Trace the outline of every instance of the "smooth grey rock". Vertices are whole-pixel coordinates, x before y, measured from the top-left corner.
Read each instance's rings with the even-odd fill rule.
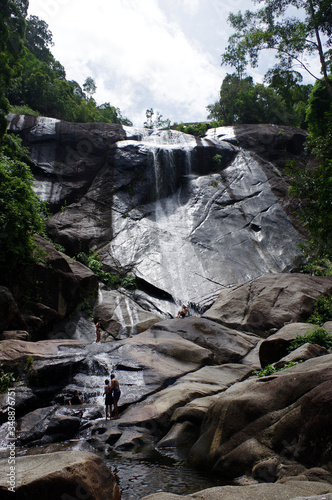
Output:
[[[252,370],[246,366],[233,364],[205,367],[177,378],[175,382],[167,388],[159,391],[158,393],[151,395],[142,402],[124,412],[121,418],[121,423],[127,425],[137,422],[144,423],[149,422],[149,425],[154,422],[160,427],[165,429],[169,428],[170,419],[175,409],[183,406],[197,398],[208,396],[218,393],[224,390],[235,382],[245,378],[250,374]],[[189,351],[187,356],[190,357]]]
[[[158,443],[158,448],[190,448],[198,438],[199,431],[199,427],[190,422],[186,422],[178,423],[173,425],[171,429]]]
[[[79,346],[85,343],[83,341],[75,340],[68,340],[64,339],[62,340],[49,340],[34,342],[18,340],[8,340],[0,341],[1,350],[0,351],[0,361],[12,361],[21,359],[25,359],[29,356],[36,358],[41,358],[56,357],[58,354],[61,346]]]
[[[292,362],[300,362],[312,358],[328,354],[328,352],[325,348],[315,344],[306,343],[286,356],[280,359],[278,362],[274,363],[275,368],[281,368],[286,365]]]
[[[3,331],[1,336],[1,340],[8,340],[12,339],[21,340],[30,340],[30,336],[28,332],[23,330],[10,330],[8,331]]]
[[[115,478],[101,458],[94,454],[80,451],[68,451],[20,457],[16,457],[14,487],[15,499],[22,500],[26,498],[46,498],[50,500],[57,500],[61,498],[88,498],[92,500],[120,500],[121,496]],[[0,484],[1,498],[7,500],[13,498],[13,492],[8,490],[7,477],[9,470],[8,460],[0,460],[1,480]]]
[[[332,486],[322,482],[298,481],[294,480],[286,484],[271,483],[243,486],[224,486],[211,488],[188,495],[179,495],[161,492],[146,496],[141,500],[187,500],[191,499],[210,500],[281,500],[295,500],[295,497],[305,495],[323,495],[332,492]]]
[[[196,467],[204,467],[215,470],[224,476],[233,477],[251,473],[253,467],[258,461],[276,456],[281,460],[285,457],[308,467],[327,465],[329,458],[328,445],[330,432],[328,421],[331,417],[331,397],[330,378],[332,374],[332,354],[310,359],[293,367],[264,378],[251,378],[233,385],[220,395],[215,404],[208,409],[202,425],[200,437],[190,451],[189,462]]]
[[[282,358],[286,357],[288,352],[287,350],[291,342],[298,336],[303,336],[314,330],[317,326],[306,323],[299,323],[295,322],[287,325],[282,328],[262,342],[259,347],[259,355],[261,366],[264,367],[267,365],[278,361]]]
[[[258,336],[249,333],[236,331],[214,322],[198,317],[192,316],[181,319],[161,321],[150,329],[160,333],[165,333],[173,332],[185,339],[195,343],[205,348],[210,349],[213,354],[213,364],[234,363],[238,363],[254,349],[260,340]]]
[[[270,274],[257,279],[250,283],[240,285],[229,290],[222,291],[213,306],[205,313],[203,317],[235,329],[255,332],[263,337],[269,337],[269,329],[274,328],[282,328],[285,324],[295,322],[302,322],[308,319],[313,310],[317,298],[323,294],[328,294],[332,292],[332,279],[328,277],[318,277],[294,273],[292,274]]]
[[[325,323],[323,323],[325,324],[321,327],[324,328],[327,332],[332,333],[332,321],[329,321]]]
[[[162,319],[162,317],[145,310],[140,307],[129,297],[123,293],[114,290],[110,290],[105,287],[100,288],[99,302],[94,311],[95,317],[101,319],[102,328],[110,335],[116,339],[126,338],[146,330]]]
[[[32,442],[41,444],[47,442],[62,441],[68,439],[73,438],[78,431],[80,424],[80,418],[83,412],[70,407],[48,407],[41,408],[29,413],[20,419],[18,421],[16,437],[21,446],[25,446]]]

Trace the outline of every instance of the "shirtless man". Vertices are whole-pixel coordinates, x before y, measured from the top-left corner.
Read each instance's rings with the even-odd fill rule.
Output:
[[[111,388],[113,392],[114,415],[114,419],[118,419],[118,401],[120,397],[121,393],[119,383],[117,379],[115,377],[115,373],[111,374]]]
[[[182,310],[179,311],[177,317],[178,318],[183,318],[190,315],[189,309],[184,305],[183,304]]]
[[[101,320],[99,319],[96,324],[96,343],[99,343],[101,339]]]
[[[109,413],[109,417],[111,420],[112,410],[112,404],[114,403],[112,393],[112,387],[108,379],[106,379],[105,382],[104,391],[105,401],[106,421]]]

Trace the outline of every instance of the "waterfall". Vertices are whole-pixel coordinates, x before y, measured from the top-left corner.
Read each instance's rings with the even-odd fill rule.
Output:
[[[163,280],[172,283],[172,295],[177,306],[190,301],[190,295],[188,287],[188,277],[192,270],[187,260],[188,252],[196,260],[186,240],[190,237],[192,226],[191,220],[187,212],[187,206],[181,202],[182,186],[177,183],[177,178],[187,177],[186,189],[190,189],[191,165],[191,157],[193,149],[197,146],[196,140],[191,136],[172,130],[155,131],[142,137],[142,142],[151,153],[155,178],[156,197],[155,206],[155,237],[154,245],[159,254],[161,268],[164,275]],[[182,154],[180,163],[175,155],[179,150]]]

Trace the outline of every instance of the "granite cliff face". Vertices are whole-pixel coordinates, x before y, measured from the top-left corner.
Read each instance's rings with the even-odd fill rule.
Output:
[[[316,298],[332,293],[332,279],[295,273],[301,258],[298,247],[303,232],[292,218],[293,202],[287,195],[287,184],[281,173],[287,159],[304,160],[305,131],[267,125],[212,129],[204,138],[196,138],[170,130],[155,132],[105,124],[70,124],[47,118],[10,116],[9,130],[22,136],[31,153],[36,192],[48,203],[53,214],[48,223],[49,236],[66,248],[67,255],[55,249],[51,243],[38,236],[36,241],[46,256],[30,272],[30,281],[38,284],[38,303],[31,301],[28,312],[20,310],[15,292],[0,286],[0,363],[18,378],[15,385],[16,439],[19,472],[17,486],[22,497],[42,488],[49,497],[60,494],[49,480],[50,475],[69,492],[80,476],[84,475],[84,488],[94,487],[95,497],[119,499],[118,487],[98,457],[83,452],[94,451],[110,466],[111,457],[131,455],[130,467],[134,467],[135,457],[151,460],[151,450],[160,457],[179,453],[193,467],[212,473],[214,480],[235,481],[246,486],[215,487],[199,494],[202,498],[265,499],[332,494],[331,441],[331,394],[332,354],[329,350],[308,344],[289,354],[289,343],[298,335],[305,335]],[[132,291],[110,289],[90,270],[70,257],[94,249],[106,269],[131,271],[137,276],[138,290]],[[105,422],[102,390],[105,378],[115,371],[121,384],[120,419]],[[0,396],[0,470],[7,474],[8,400],[6,394]],[[95,326],[90,316],[79,310],[83,300],[94,298],[94,317],[102,318],[102,343],[95,343]],[[260,379],[254,372],[272,362],[277,367],[301,360],[299,365]],[[190,303],[192,316],[184,319],[173,319],[180,303]],[[66,404],[76,389],[84,402],[77,407]],[[173,494],[159,493],[149,498],[184,498]],[[7,484],[0,480],[0,493],[6,495]],[[104,491],[103,477],[110,478]],[[332,332],[330,321],[323,327]],[[29,332],[36,341],[27,341]]]
[[[16,116],[10,115],[9,130],[22,136],[34,162],[35,190],[50,206],[54,213],[48,224],[48,231],[53,240],[63,245],[71,255],[92,248],[97,251],[106,269],[110,270],[117,266],[132,270],[139,280],[139,290],[134,295],[134,300],[145,309],[170,316],[174,315],[181,303],[189,303],[195,311],[202,311],[212,304],[222,288],[249,281],[269,273],[289,272],[297,268],[300,260],[298,245],[301,239],[298,229],[291,220],[292,212],[285,182],[276,166],[282,167],[287,159],[301,156],[305,132],[287,127],[263,126],[249,126],[229,127],[209,130],[207,137],[197,138],[172,130],[154,132],[109,124],[70,124],[49,118]]]

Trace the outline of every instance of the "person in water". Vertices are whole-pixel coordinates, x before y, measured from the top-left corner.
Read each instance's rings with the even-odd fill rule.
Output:
[[[117,379],[116,378],[114,373],[112,373],[111,376],[111,388],[113,392],[114,415],[114,419],[118,419],[118,402],[121,395],[121,392],[119,383]]]
[[[79,393],[77,389],[72,397],[69,401],[69,405],[74,405],[83,404],[83,403],[80,397],[79,398]]]
[[[188,308],[184,305],[182,306],[182,310],[178,311],[177,318],[183,318],[191,315],[190,314],[190,313]]]
[[[96,343],[99,343],[101,339],[101,321],[99,318],[96,324]]]
[[[109,417],[111,420],[112,410],[113,401],[112,390],[112,385],[111,387],[110,382],[107,378],[105,381],[104,391],[105,399],[105,403],[106,421],[109,413]]]

